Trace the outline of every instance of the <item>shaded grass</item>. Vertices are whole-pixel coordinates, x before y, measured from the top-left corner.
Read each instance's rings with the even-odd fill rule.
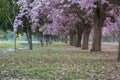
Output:
[[[12,52],[8,53],[9,54],[0,55],[0,78],[3,79],[7,78],[8,77],[13,79],[17,79],[21,80],[21,79],[25,78],[25,80],[29,79],[48,80],[119,80],[119,77],[114,76],[114,71],[118,70],[120,68],[120,64],[116,62],[116,58],[117,54],[115,53],[99,52],[99,53],[96,52],[92,53],[88,51],[80,51],[80,49],[78,48],[72,47],[68,45],[61,43],[57,43],[46,47],[40,48],[36,48],[33,50],[32,51],[28,50],[17,51],[16,53]],[[118,74],[119,76],[119,73]]]

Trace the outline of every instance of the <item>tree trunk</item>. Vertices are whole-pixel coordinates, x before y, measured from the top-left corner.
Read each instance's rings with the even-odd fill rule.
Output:
[[[85,26],[83,36],[83,40],[82,49],[88,49],[89,41],[89,36],[91,29],[90,29],[86,27]]]
[[[40,37],[41,48],[42,47],[44,47],[43,38],[44,37]]]
[[[73,46],[73,34],[70,34],[70,45]]]
[[[120,31],[118,35],[119,39],[118,37],[119,41],[118,52],[118,56],[117,60],[120,62]]]
[[[66,34],[65,36],[65,40],[64,41],[67,45],[68,41],[68,38]]]
[[[32,36],[27,28],[26,35],[28,40],[29,50],[32,50],[33,49],[32,44]]]
[[[49,35],[45,35],[46,42],[46,46],[48,46],[49,42]]]
[[[50,36],[49,40],[50,39],[49,43],[52,44],[52,38],[53,38],[51,34]]]
[[[17,48],[16,47],[16,39],[17,35],[16,37],[16,32],[14,32],[14,49],[15,53]]]
[[[32,35],[29,35],[29,50],[32,50],[33,49],[32,44]]]
[[[96,4],[97,7],[94,9],[93,22],[94,20],[94,34],[92,47],[91,51],[101,51],[101,45],[102,31],[102,27],[106,18],[106,12],[108,7],[106,6],[108,5],[103,5],[101,1],[102,0],[97,0],[95,4]]]
[[[70,34],[70,44],[71,46],[75,46],[76,44],[76,31],[71,29]]]
[[[66,43],[67,45],[68,41],[67,35],[62,35],[62,42]]]
[[[76,46],[76,40],[77,42],[76,38],[76,34],[74,34],[73,37],[73,41],[72,45],[75,46]]]
[[[116,40],[115,34],[113,33],[112,37],[112,41],[115,42]]]
[[[83,30],[82,25],[80,28],[79,24],[77,27],[76,25],[76,31],[77,29],[76,34],[76,45],[74,46],[78,47],[81,47],[81,43]]]
[[[72,46],[76,46],[76,36],[77,35],[73,34],[71,35],[70,36],[70,45]]]
[[[39,32],[39,38],[41,45],[42,48],[44,46],[43,39],[43,33],[41,32]]]
[[[92,47],[91,51],[101,51],[101,43],[102,31],[102,26],[95,26],[94,29],[94,34]]]

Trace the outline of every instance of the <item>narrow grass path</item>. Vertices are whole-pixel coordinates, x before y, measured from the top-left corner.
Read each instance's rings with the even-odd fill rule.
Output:
[[[28,50],[20,50],[15,53],[13,52],[11,52],[7,54],[1,54],[0,57],[0,80],[42,80],[120,80],[120,62],[119,64],[116,60],[117,55],[116,51],[112,51],[112,52],[108,50],[108,51],[101,52],[95,53],[97,52],[92,53],[88,51],[84,51],[79,48],[73,47],[70,46],[62,43],[58,43],[45,47],[36,48],[33,50],[32,51]],[[109,47],[110,49],[114,47],[116,50],[116,46],[103,45],[103,48],[107,46],[107,49]]]

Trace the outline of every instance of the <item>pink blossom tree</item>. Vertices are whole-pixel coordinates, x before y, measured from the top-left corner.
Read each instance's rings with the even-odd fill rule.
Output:
[[[32,37],[31,26],[32,22],[31,17],[31,6],[30,5],[31,1],[29,0],[19,0],[18,3],[20,5],[20,9],[19,13],[16,17],[14,23],[14,32],[17,32],[18,29],[21,29],[24,33],[25,31],[28,40],[29,48],[31,51],[32,49]]]
[[[83,38],[83,42],[82,47],[84,49],[88,49],[89,35],[91,31],[91,30],[93,26],[93,42],[91,51],[101,51],[101,46],[102,30],[102,28],[105,34],[116,32],[120,33],[119,30],[120,15],[118,13],[120,9],[119,6],[119,4],[117,4],[117,8],[113,6],[114,5],[110,3],[115,3],[110,0],[19,0],[18,3],[20,6],[20,11],[14,22],[14,31],[16,32],[19,27],[20,26],[25,29],[25,32],[29,34],[26,36],[30,36],[31,32],[31,31],[35,32],[39,31],[43,33],[43,35],[62,35],[66,36],[69,35],[70,37],[70,45],[77,46],[75,47],[80,47],[82,38]],[[31,41],[31,37],[28,37],[28,41]],[[112,28],[111,25],[114,25]],[[114,11],[114,15],[113,13]]]

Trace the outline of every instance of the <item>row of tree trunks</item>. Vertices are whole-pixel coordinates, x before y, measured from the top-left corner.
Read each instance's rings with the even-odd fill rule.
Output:
[[[70,45],[77,47],[81,47],[82,36],[83,34],[84,27],[79,24],[81,23],[77,23],[75,29],[73,31],[71,28],[70,35]]]
[[[57,42],[58,40],[58,36],[54,35],[43,35],[43,32],[39,32],[39,30],[37,33],[38,41],[40,41],[41,45],[41,47],[44,47],[44,39],[46,43],[46,47],[48,44],[52,44],[53,42],[53,40]]]
[[[51,39],[53,39],[52,35],[44,35],[46,43],[46,47],[48,44],[52,44],[53,40]]]
[[[67,44],[68,42],[68,36],[66,35],[61,35],[60,38],[61,41]]]
[[[89,43],[89,36],[91,29],[90,29],[86,27],[86,29],[85,27],[83,31],[79,31],[79,33],[77,34],[71,34],[70,37],[70,45],[78,47],[82,47],[82,49],[88,49]],[[83,42],[81,46],[82,36],[83,34]]]
[[[32,50],[33,49],[32,42],[32,35],[29,29],[27,29],[26,34],[28,41],[29,46],[29,50]],[[43,39],[43,33],[41,32],[35,33],[37,34],[36,38],[37,36],[40,41],[41,45],[42,48],[44,46]],[[45,35],[46,45],[47,47],[48,44],[52,44],[52,36],[50,35]]]
[[[82,35],[76,34],[71,34],[70,37],[70,45],[73,46],[77,47],[81,47],[81,43]]]
[[[90,24],[85,24],[84,20],[82,25],[80,24],[76,24],[76,30],[71,30],[70,35],[70,45],[78,47],[82,47],[82,49],[88,49],[89,43],[89,35],[91,31],[92,27],[91,29],[91,24],[89,23]],[[83,42],[81,46],[82,39],[83,37]]]

